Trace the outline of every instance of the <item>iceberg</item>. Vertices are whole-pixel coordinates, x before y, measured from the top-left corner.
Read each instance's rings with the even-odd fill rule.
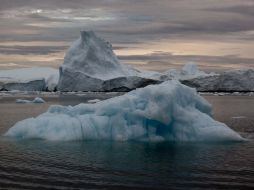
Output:
[[[246,70],[239,70],[229,71],[219,74],[221,75],[208,76],[200,78],[200,77],[195,78],[191,79],[182,80],[181,82],[184,84],[197,89],[198,91],[205,92],[253,92],[254,90],[254,83],[250,81],[254,81],[254,69],[248,69]]]
[[[46,84],[44,79],[33,79],[35,80],[27,81],[8,81],[2,82],[1,88],[0,90],[5,91],[42,91],[46,88]]]
[[[44,90],[52,91],[56,90],[57,82],[58,84],[59,73],[58,69],[56,69],[48,67],[34,67],[30,68],[24,68],[20,69],[4,70],[0,71],[0,90],[5,90],[9,91],[13,90],[26,91],[46,91]]]
[[[214,76],[218,74],[211,72],[212,73],[207,73],[203,71],[199,70],[198,66],[194,63],[187,63],[179,70],[175,69],[171,69],[166,71],[162,73],[161,79],[164,80],[169,80],[173,79],[178,80],[186,80],[196,78],[201,78],[209,76]]]
[[[137,89],[123,95],[92,104],[81,104],[74,106],[62,106],[58,105],[52,106],[44,113],[35,118],[26,119],[17,123],[5,133],[5,136],[20,139],[37,139],[67,141],[84,140],[102,140],[125,141],[129,140],[142,141],[223,141],[243,141],[244,139],[237,133],[224,124],[214,120],[211,116],[211,105],[203,98],[197,94],[196,90],[181,84],[179,81],[172,80],[164,82],[158,85],[150,85],[143,88]]]
[[[90,31],[81,31],[81,35],[79,39],[75,41],[67,51],[64,59],[64,63],[59,67],[60,76],[58,84],[58,90],[63,91],[129,91],[136,88],[144,86],[143,84],[152,84],[157,83],[157,80],[153,78],[147,78],[148,72],[145,74],[129,66],[120,63],[117,58],[112,49],[112,45],[111,44],[96,36],[94,32]]]

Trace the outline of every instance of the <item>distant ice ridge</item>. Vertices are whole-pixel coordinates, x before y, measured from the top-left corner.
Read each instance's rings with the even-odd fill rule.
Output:
[[[205,92],[254,92],[254,82],[253,84],[254,78],[254,69],[247,69],[243,70],[234,70],[225,72],[219,75],[211,76],[206,76],[201,78],[199,77],[187,80],[182,80],[181,82],[186,85],[196,88],[198,91]]]
[[[20,69],[4,70],[0,71],[0,90],[2,89],[10,91],[12,90],[31,91],[42,91],[46,90],[53,91],[55,90],[59,79],[59,73],[58,69],[56,69],[48,67],[34,67],[32,68],[24,68]]]
[[[202,78],[208,76],[214,76],[218,74],[211,72],[213,73],[207,73],[198,69],[198,66],[194,63],[186,63],[181,70],[173,69],[171,69],[162,73],[162,78],[165,80],[175,79],[176,80],[185,80],[195,78]]]
[[[242,137],[224,124],[214,120],[211,116],[211,106],[207,101],[197,94],[195,90],[184,85],[177,81],[168,81],[158,85],[152,85],[132,91],[124,95],[93,104],[80,104],[76,106],[51,106],[47,112],[42,114],[35,118],[31,118],[18,122],[6,132],[5,136],[21,139],[38,138],[38,139],[68,141],[79,140],[108,140],[125,141],[129,140],[146,141],[243,141]]]

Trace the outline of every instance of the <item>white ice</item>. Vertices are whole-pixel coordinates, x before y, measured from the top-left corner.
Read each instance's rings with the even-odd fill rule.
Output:
[[[36,97],[33,101],[33,103],[45,103],[45,102],[42,98],[38,97]]]
[[[102,101],[99,99],[91,99],[93,100],[89,100],[86,102],[91,103],[96,103]]]
[[[22,104],[31,103],[32,103],[32,101],[24,99],[16,99],[16,103]]]
[[[64,58],[64,63],[60,66],[59,70],[60,74],[58,86],[58,91],[108,91],[128,89],[129,90],[134,89],[138,87],[157,82],[161,74],[155,72],[143,71],[139,71],[132,67],[124,64],[121,64],[113,51],[110,43],[104,40],[97,36],[94,32],[90,31],[81,31],[81,35],[79,39],[75,41],[67,51]]]
[[[224,124],[214,120],[211,116],[211,105],[193,89],[183,85],[177,81],[168,81],[158,85],[152,85],[132,91],[124,95],[92,104],[80,104],[76,106],[51,106],[47,112],[42,114],[35,118],[30,118],[19,122],[13,127],[8,130],[5,136],[21,139],[26,139],[35,138],[49,140],[59,140],[63,141],[82,140],[110,140],[125,141],[129,140],[146,141],[239,141],[243,141],[242,137]]]
[[[59,76],[59,70],[57,69],[52,68],[48,67],[33,67],[31,68],[14,69],[10,70],[1,70],[0,73],[0,82],[6,83],[11,82],[18,82],[22,83],[30,81],[32,81],[40,79],[44,79],[46,83],[46,88],[47,86],[49,91],[53,91],[55,88],[58,82]]]
[[[203,71],[199,70],[198,66],[194,63],[191,62],[186,64],[179,70],[175,69],[171,69],[167,71],[164,72],[163,75],[168,77],[165,79],[170,79],[183,80],[201,77],[212,76],[214,76],[218,74],[211,72],[213,73],[207,73]]]
[[[90,31],[81,31],[81,35],[79,39],[75,41],[67,51],[65,55],[64,62],[61,67],[62,71],[69,69],[73,72],[81,73],[84,75],[103,80],[106,80],[119,77],[136,75],[137,71],[133,68],[126,65],[120,64],[117,58],[112,49],[112,45],[101,38],[98,37],[94,32]]]
[[[233,70],[221,73],[220,75],[216,75],[203,77],[201,78],[199,77],[188,80],[187,79],[184,83],[187,85],[194,87],[199,91],[221,92],[235,92],[231,95],[240,95],[243,93],[249,92],[253,92],[254,90],[254,83],[252,82],[254,79],[254,69],[244,69],[240,70]]]
[[[31,101],[32,100],[20,99],[16,99],[16,103],[24,104],[29,103],[45,103],[45,102],[42,98],[38,97],[35,97],[37,98],[33,98],[35,99]]]

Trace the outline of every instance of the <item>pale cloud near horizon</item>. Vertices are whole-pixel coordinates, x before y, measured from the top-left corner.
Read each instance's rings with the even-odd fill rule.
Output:
[[[31,66],[51,66],[56,67],[62,63],[64,54],[67,48],[79,35],[79,30],[93,30],[99,35],[112,43],[116,53],[123,62],[147,69],[162,70],[191,61],[195,61],[205,69],[223,69],[252,67],[254,58],[252,51],[254,44],[254,0],[160,0],[156,1],[152,0],[71,0],[1,0],[0,13],[0,65],[0,69],[8,67],[8,63],[13,63],[12,68],[19,64]],[[156,55],[156,50],[165,53]],[[148,61],[146,55],[151,55]]]

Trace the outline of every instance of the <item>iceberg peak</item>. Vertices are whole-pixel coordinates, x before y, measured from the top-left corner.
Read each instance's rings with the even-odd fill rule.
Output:
[[[80,36],[81,34],[82,41],[85,41],[90,38],[96,38],[96,36],[94,32],[92,31],[80,31]]]
[[[75,41],[67,51],[65,56],[63,65],[59,68],[60,74],[58,89],[61,91],[109,91],[112,89],[132,89],[137,88],[140,83],[146,84],[149,83],[149,84],[154,83],[154,80],[143,78],[143,76],[139,76],[140,72],[133,68],[129,66],[120,63],[118,59],[112,49],[112,45],[108,42],[100,38],[92,31],[81,31],[79,39]],[[118,80],[119,78],[122,82],[116,84],[115,80]]]
[[[182,72],[187,74],[190,75],[194,75],[201,74],[199,73],[205,74],[204,72],[199,70],[197,65],[194,63],[190,62],[190,63],[185,64],[182,69]]]
[[[120,75],[124,75],[124,70],[122,66],[119,62],[116,56],[112,50],[112,46],[109,43],[98,37],[96,35],[93,31],[81,31],[80,33],[81,35],[79,39],[75,41],[67,51],[64,60],[62,67],[63,69],[67,68],[75,71],[83,73],[88,76],[92,77],[101,78],[106,78],[113,77],[109,74],[114,74],[119,73]]]

